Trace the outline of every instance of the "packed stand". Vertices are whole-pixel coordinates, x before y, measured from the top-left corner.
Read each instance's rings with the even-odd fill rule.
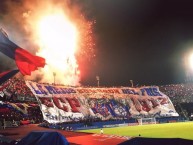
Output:
[[[24,124],[34,123],[38,123],[42,122],[42,114],[39,105],[38,105],[35,97],[28,87],[26,85],[24,80],[22,79],[12,78],[0,86],[0,88],[4,88],[0,90],[0,127],[7,127],[18,126]]]
[[[4,84],[1,86],[6,86],[0,94],[1,95],[0,100],[2,102],[0,106],[0,110],[1,122],[4,122],[4,120],[9,121],[16,121],[20,123],[26,123],[24,122],[29,119],[30,123],[39,123],[43,121],[43,116],[40,109],[39,105],[38,105],[35,97],[31,91],[26,85],[24,80],[22,79],[12,78]],[[190,109],[184,109],[183,103],[193,103],[193,84],[189,83],[190,84],[180,84],[161,86],[159,87],[160,91],[167,95],[170,98],[179,114],[186,117],[191,115],[189,114],[193,113]],[[77,118],[73,116],[68,116],[68,118],[69,122],[61,123],[62,128],[64,123],[65,124],[81,123],[85,126],[92,126],[93,123],[98,122],[104,122],[107,120],[102,120],[102,118],[98,117],[86,116],[82,118]],[[40,125],[44,126],[53,125],[46,122],[45,121]],[[117,121],[116,119],[121,120],[128,120],[128,118],[123,118],[119,117],[112,121]],[[4,105],[8,105],[6,109],[2,107]],[[117,104],[113,104],[120,108],[119,103],[116,105]],[[111,121],[110,118],[109,117],[108,121]],[[91,101],[93,101],[92,98]],[[66,116],[61,116],[64,117]],[[56,120],[58,119],[57,117]]]
[[[184,84],[174,84],[162,86],[159,87],[160,91],[167,95],[171,100],[176,109],[179,114],[187,118],[188,119],[190,119],[191,114],[193,114],[193,109],[190,109],[190,108],[193,104],[193,83],[186,83]],[[187,105],[190,104],[192,105]]]
[[[10,79],[5,83],[1,86],[6,86],[7,84],[7,87],[3,90],[2,99],[5,101],[16,102],[20,102],[25,100],[29,102],[29,101],[33,101],[34,102],[36,100],[35,97],[31,91],[26,85],[24,79],[23,79],[14,78]]]

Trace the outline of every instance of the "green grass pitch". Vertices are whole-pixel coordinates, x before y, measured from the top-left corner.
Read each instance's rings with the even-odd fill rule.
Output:
[[[193,122],[183,122],[181,123],[171,123],[159,124],[145,125],[133,126],[129,126],[110,128],[103,128],[104,134],[114,135],[123,136],[128,136],[137,137],[140,133],[141,137],[163,138],[180,138],[189,139],[193,140]],[[94,129],[90,130],[83,130],[80,132],[95,133],[100,133],[100,129]]]

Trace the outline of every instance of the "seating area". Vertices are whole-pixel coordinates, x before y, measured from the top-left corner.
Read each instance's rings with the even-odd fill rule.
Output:
[[[181,116],[187,119],[187,120],[191,120],[191,114],[193,114],[193,108],[192,110],[193,102],[193,83],[187,83],[183,84],[174,84],[162,86],[159,87],[160,91],[169,96],[171,100],[174,105],[176,110],[180,115]]]
[[[42,126],[54,128],[66,129],[66,127],[69,131],[72,126],[72,130],[77,128],[94,127],[98,126],[98,127],[115,124],[134,123],[138,123],[136,118],[143,117],[156,117],[157,123],[161,123],[190,120],[191,113],[193,114],[192,110],[193,96],[192,89],[193,91],[193,84],[180,84],[160,86],[158,91],[155,87],[137,88],[133,90],[129,88],[113,87],[115,88],[71,88],[63,86],[63,89],[49,86],[49,84],[38,84],[39,86],[42,85],[42,88],[49,88],[47,92],[49,96],[50,90],[59,92],[59,89],[68,94],[63,94],[63,98],[54,97],[42,98],[33,94],[31,88],[27,86],[25,81],[21,79],[13,78],[1,86],[7,85],[1,92],[0,105],[1,126],[13,127],[13,121],[16,122],[15,127],[18,125],[32,123],[38,123]],[[142,98],[133,96],[135,95],[140,96],[138,90],[144,92],[145,90],[147,95],[158,95],[157,100],[153,100],[151,98],[143,100]],[[159,110],[164,107],[165,103],[172,103],[175,108],[175,110],[170,109],[165,115],[160,113],[164,110]],[[159,95],[159,89],[164,94],[170,98],[164,101]],[[175,111],[176,109],[180,116],[172,116],[169,111]],[[53,112],[53,108],[55,111],[57,107],[57,111]],[[154,110],[153,114],[149,113]],[[71,92],[74,95],[69,95]],[[155,91],[150,93],[153,89]],[[167,109],[163,111],[167,111]]]

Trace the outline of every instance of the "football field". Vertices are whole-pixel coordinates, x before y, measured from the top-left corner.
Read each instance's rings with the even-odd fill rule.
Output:
[[[132,126],[128,126],[112,128],[103,128],[104,134],[114,135],[123,136],[138,137],[139,135],[142,137],[162,138],[180,138],[189,139],[193,140],[193,122],[182,122],[180,123],[174,123],[156,124],[146,125]],[[95,133],[100,133],[100,129],[94,129],[90,130],[83,130],[80,132]]]

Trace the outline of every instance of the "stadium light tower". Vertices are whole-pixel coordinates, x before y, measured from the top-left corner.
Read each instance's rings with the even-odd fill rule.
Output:
[[[56,74],[57,73],[53,72],[54,82],[54,86],[55,84],[55,80]]]
[[[131,86],[132,88],[133,86],[133,80],[130,80]]]
[[[97,84],[98,88],[99,86],[100,77],[98,76],[96,76]]]

